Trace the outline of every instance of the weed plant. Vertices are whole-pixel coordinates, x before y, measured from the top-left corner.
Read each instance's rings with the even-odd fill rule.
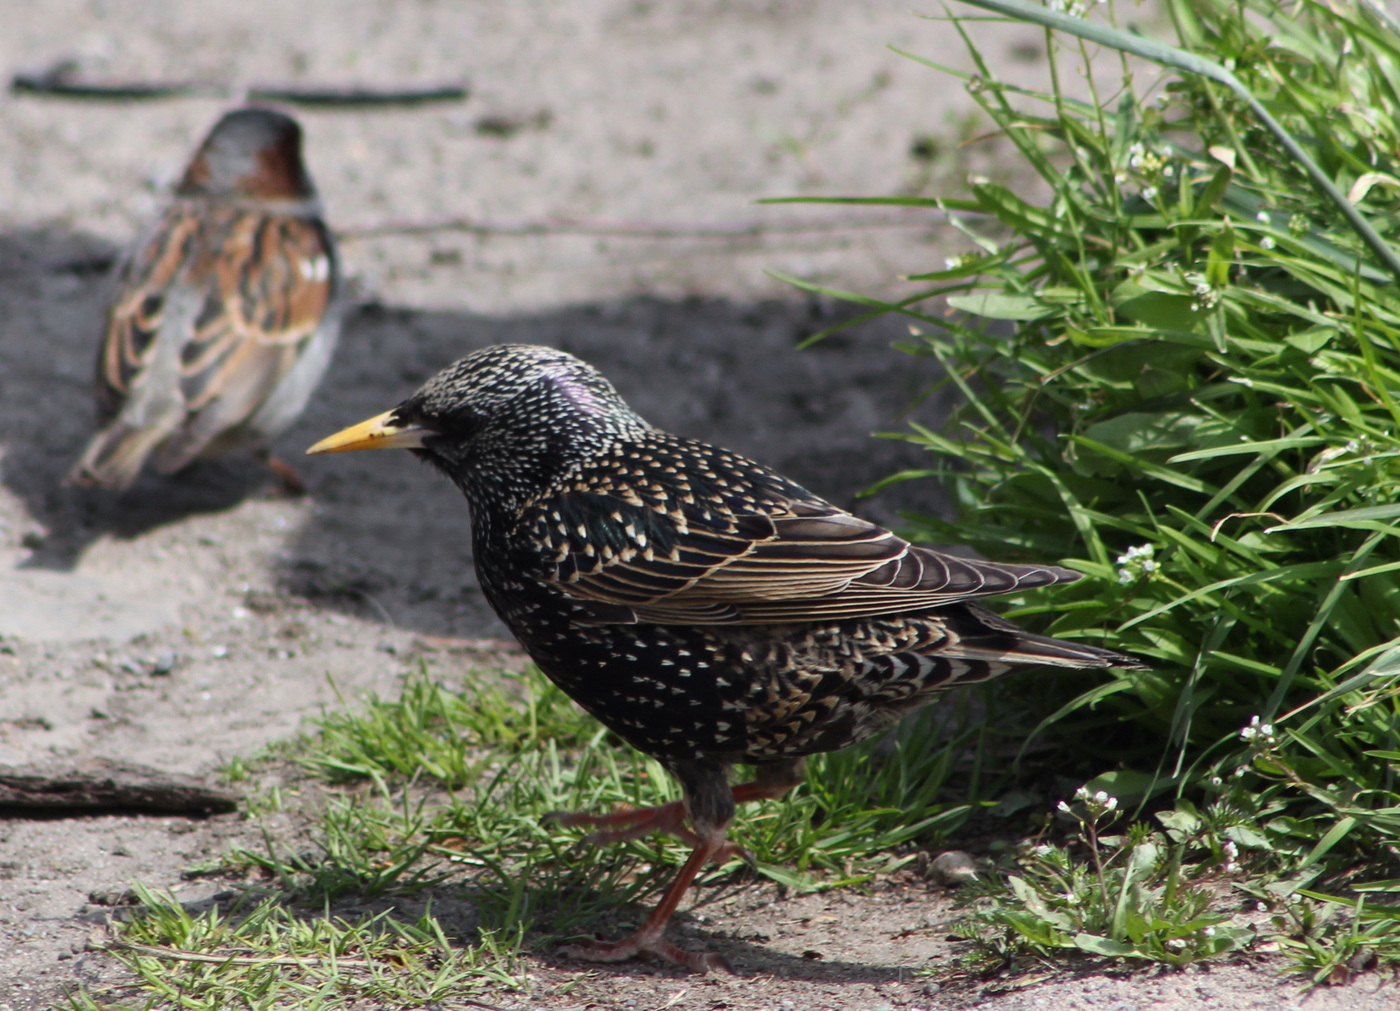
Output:
[[[1400,33],[1378,5],[1257,0],[1171,0],[1165,4],[1182,48],[1229,69],[1258,104],[1207,76],[1167,72],[1107,50],[1049,40],[1051,88],[1038,94],[997,81],[975,45],[971,22],[955,22],[976,62],[967,84],[994,130],[1034,174],[1035,185],[1014,188],[974,178],[964,199],[871,199],[944,211],[967,236],[969,252],[909,278],[916,289],[896,303],[846,296],[911,318],[910,354],[936,357],[963,401],[948,429],[904,435],[930,451],[930,467],[891,479],[938,478],[956,499],[957,520],[912,516],[916,538],[969,545],[994,558],[1060,559],[1085,577],[1016,613],[1055,635],[1126,649],[1150,661],[1151,670],[1023,681],[1023,730],[1064,742],[1067,766],[1137,811],[1223,809],[1247,826],[1245,863],[1284,895],[1319,879],[1335,890],[1393,876],[1400,819],[1396,690],[1400,644],[1400,294],[1385,245],[1396,229],[1400,196]],[[1380,237],[1366,239],[1305,170],[1309,156]],[[1085,75],[1090,101],[1074,100],[1061,85],[1067,56]],[[1270,113],[1305,153],[1295,158],[1263,124]],[[1318,946],[1300,942],[1307,967],[1322,970]],[[968,1],[1003,12],[1016,3]],[[1124,8],[1108,5],[1105,19],[1116,24]],[[1122,851],[1129,867],[1143,849]]]

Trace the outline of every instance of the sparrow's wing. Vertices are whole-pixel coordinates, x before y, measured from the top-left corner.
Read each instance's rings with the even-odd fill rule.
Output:
[[[156,463],[161,471],[179,470],[208,448],[264,434],[241,429],[279,389],[311,345],[334,298],[337,275],[334,253],[328,233],[320,219],[241,210],[229,213],[214,224],[217,230],[191,273],[191,282],[204,289],[204,303],[181,354],[181,389],[188,417],[175,436],[161,447]]]
[[[92,439],[68,478],[73,484],[123,489],[130,485],[156,447],[172,435],[187,416],[181,384],[181,353],[205,301],[202,289],[187,282],[188,265],[199,249],[203,223],[193,204],[181,202],[170,207],[127,252],[118,266],[103,339],[99,349],[95,383],[101,429]]]

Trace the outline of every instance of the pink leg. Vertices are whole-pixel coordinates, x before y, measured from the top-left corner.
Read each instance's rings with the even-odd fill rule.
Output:
[[[641,928],[632,936],[619,941],[585,941],[568,945],[560,949],[565,956],[590,961],[613,962],[625,961],[640,954],[650,954],[701,973],[717,969],[733,972],[732,966],[718,953],[687,951],[667,942],[663,935],[669,920],[700,870],[725,844],[726,825],[714,830],[698,845]]]
[[[616,942],[586,941],[565,946],[560,952],[566,956],[588,961],[619,962],[647,953],[701,973],[721,969],[734,972],[727,960],[715,953],[686,951],[664,940],[666,926],[702,867],[709,861],[724,862],[741,850],[726,839],[728,823],[713,826],[699,833],[685,824],[688,815],[683,801],[663,805],[602,814],[556,812],[545,817],[568,827],[584,826],[599,829],[585,838],[588,843],[598,844],[635,839],[655,831],[667,832],[694,846],[694,850],[641,928],[632,936]],[[792,778],[779,781],[755,781],[734,786],[732,790],[735,803],[780,797],[797,781]]]

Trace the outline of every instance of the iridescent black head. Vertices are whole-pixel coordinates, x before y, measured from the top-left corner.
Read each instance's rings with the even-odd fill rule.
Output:
[[[557,485],[589,458],[605,453],[617,440],[636,437],[651,427],[627,406],[609,382],[595,368],[565,352],[534,345],[499,345],[477,351],[446,368],[391,411],[320,442],[309,453],[374,448],[409,448],[448,474],[477,506],[514,508]]]

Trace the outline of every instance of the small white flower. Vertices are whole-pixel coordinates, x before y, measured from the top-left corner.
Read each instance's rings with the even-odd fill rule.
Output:
[[[1158,566],[1153,557],[1155,550],[1153,545],[1146,544],[1131,547],[1115,560],[1118,567],[1117,578],[1119,583],[1131,583],[1157,570]]]
[[[1215,936],[1216,932],[1215,928],[1212,926],[1205,926],[1201,932],[1204,937],[1211,937]]]
[[[1212,786],[1219,787],[1223,785],[1223,781],[1220,776],[1212,776],[1209,780]]]
[[[1186,942],[1182,939],[1178,938],[1174,938],[1166,940],[1166,946],[1174,950],[1181,950],[1186,946]]]
[[[1089,791],[1088,791],[1086,786],[1080,786],[1075,793],[1075,799],[1081,801],[1087,801],[1090,797]]]
[[[1061,799],[1056,806],[1058,810],[1064,813],[1070,813],[1071,809],[1068,803]]]
[[[1271,236],[1264,236],[1260,241],[1261,248],[1268,250],[1275,248],[1276,242]]]
[[[1256,220],[1261,223],[1267,225],[1271,223],[1271,219],[1269,213],[1265,211],[1260,211],[1255,215]]]
[[[1299,893],[1295,892],[1289,895],[1289,902],[1296,904],[1302,901],[1302,897]]]
[[[1268,912],[1268,907],[1267,903],[1261,900],[1256,902],[1256,911],[1261,912]]]
[[[1040,857],[1049,856],[1053,851],[1053,847],[1047,844],[1038,844],[1032,848],[1031,853],[1033,856]]]
[[[1141,193],[1142,198],[1148,201],[1155,200],[1158,194],[1158,188],[1154,186],[1148,186],[1143,189]]]
[[[1223,851],[1229,859],[1233,860],[1238,858],[1238,849],[1237,845],[1234,841],[1228,840],[1221,846]]]

